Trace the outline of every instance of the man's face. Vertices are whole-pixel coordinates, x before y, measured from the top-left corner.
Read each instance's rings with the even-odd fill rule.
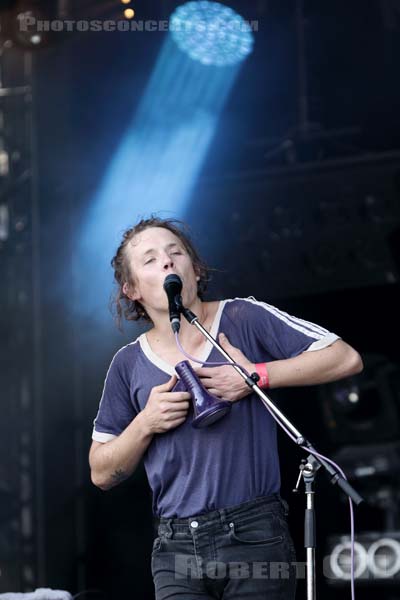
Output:
[[[168,310],[168,300],[162,285],[167,275],[172,274],[179,275],[183,283],[182,298],[185,306],[190,306],[197,296],[197,282],[199,278],[194,270],[191,258],[180,239],[167,229],[160,227],[151,227],[137,235],[130,241],[125,250],[131,274],[131,282],[127,293],[131,299],[139,301],[147,311],[158,310]]]

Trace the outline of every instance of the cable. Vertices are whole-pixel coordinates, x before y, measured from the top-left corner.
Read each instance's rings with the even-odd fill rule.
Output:
[[[73,600],[77,600],[75,599],[79,598],[84,595],[95,594],[99,595],[104,599],[106,600],[107,597],[105,592],[101,590],[91,589],[87,590],[84,590],[78,593],[72,597]]]
[[[221,366],[225,366],[226,365],[239,367],[248,377],[250,377],[249,373],[239,363],[224,361],[220,362],[200,361],[185,351],[180,342],[178,332],[175,333],[175,338],[178,349],[182,352],[182,354],[194,362],[204,365]],[[351,596],[352,600],[355,600],[354,569],[354,545],[355,541],[354,528],[354,512],[353,503],[350,497],[349,498],[351,537]],[[334,466],[344,479],[347,480],[347,477],[339,465],[324,455],[319,453],[311,446],[306,446],[302,445],[301,448],[310,454],[322,459]],[[262,398],[261,399],[264,405],[274,419],[290,438],[297,446],[297,440],[282,422],[272,411]]]

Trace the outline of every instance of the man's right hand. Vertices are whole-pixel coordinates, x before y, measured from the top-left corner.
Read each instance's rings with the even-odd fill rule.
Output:
[[[174,374],[169,381],[164,384],[153,387],[146,405],[141,414],[146,426],[151,434],[166,432],[175,428],[182,424],[186,419],[189,408],[190,393],[186,392],[170,392],[177,382],[177,378]]]

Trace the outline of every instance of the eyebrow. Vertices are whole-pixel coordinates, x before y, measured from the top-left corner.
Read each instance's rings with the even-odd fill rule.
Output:
[[[156,251],[154,248],[151,248],[147,250],[142,254],[142,257],[144,257]],[[170,249],[175,246],[179,248],[179,244],[176,242],[171,242],[173,243],[169,243],[166,247],[166,249]]]

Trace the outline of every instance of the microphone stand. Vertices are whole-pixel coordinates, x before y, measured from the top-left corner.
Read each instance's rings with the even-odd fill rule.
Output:
[[[312,487],[316,470],[322,466],[327,472],[333,485],[338,485],[346,495],[358,505],[364,500],[342,475],[329,463],[320,456],[316,456],[312,453],[300,467],[300,473],[303,477],[306,487],[306,494],[307,500],[305,516],[305,545],[307,553],[307,600],[316,600],[315,553],[316,548],[315,531],[315,522],[314,505],[315,493]],[[195,326],[212,345],[219,351],[240,375],[246,383],[259,397],[279,422],[283,424],[293,437],[297,445],[314,452],[315,450],[312,445],[272,401],[257,384],[259,378],[257,374],[246,375],[230,356],[199,322],[198,318],[193,312],[182,305],[181,300],[177,297],[175,301],[179,310],[190,324]]]

